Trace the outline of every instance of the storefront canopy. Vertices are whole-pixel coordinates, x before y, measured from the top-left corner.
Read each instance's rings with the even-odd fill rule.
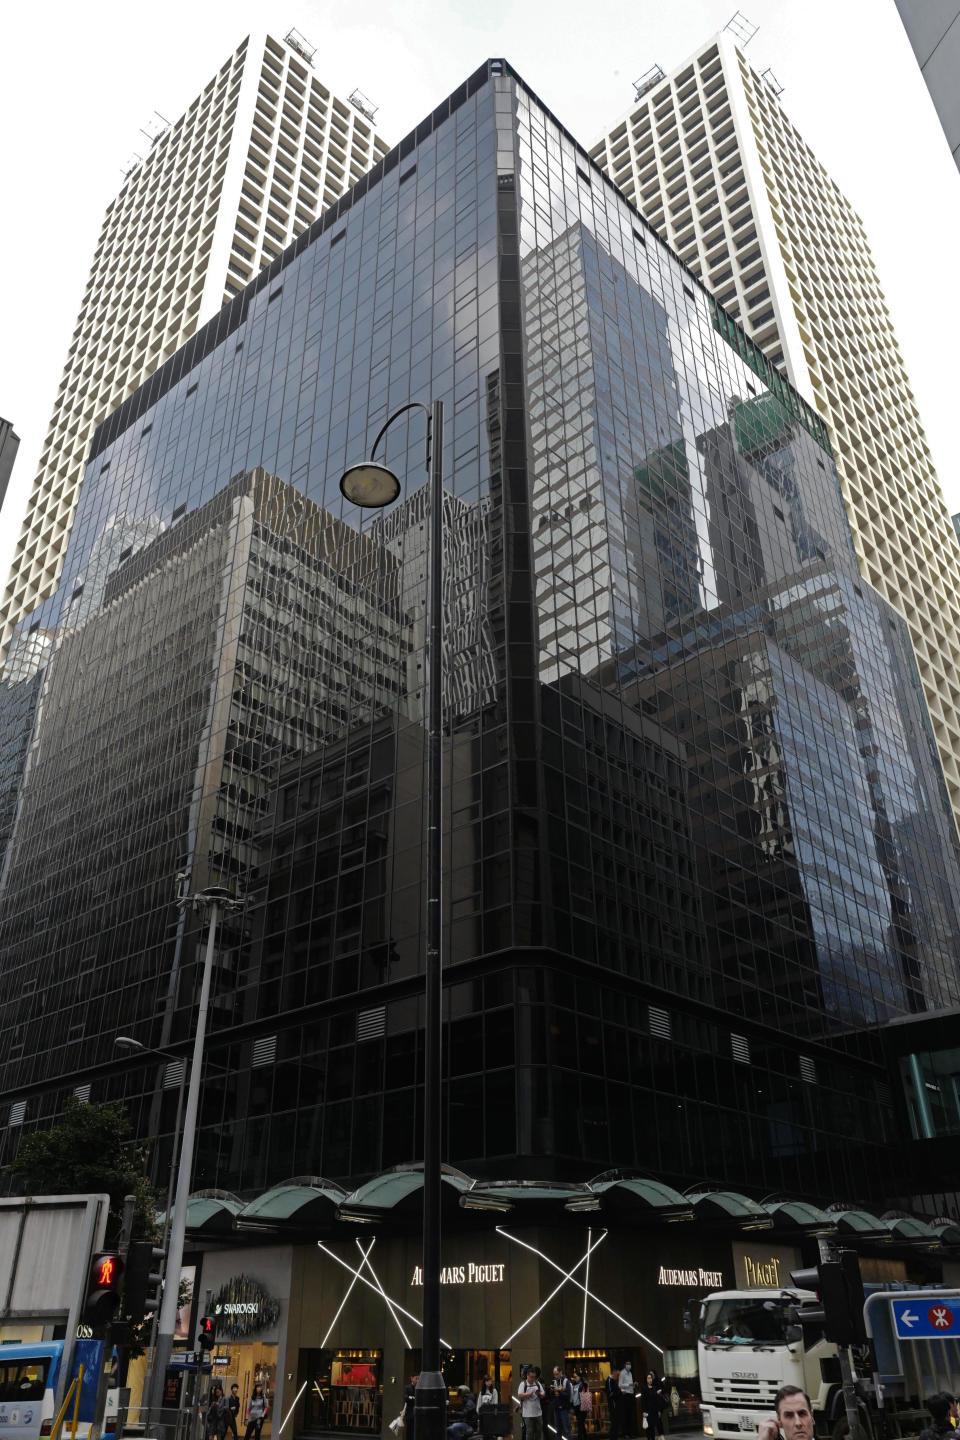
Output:
[[[685,1198],[693,1205],[697,1219],[710,1223],[733,1224],[746,1231],[773,1229],[775,1219],[757,1202],[737,1192],[718,1190],[691,1193]]]
[[[419,1195],[423,1187],[423,1165],[406,1165],[396,1167],[375,1177],[344,1198],[338,1205],[337,1211],[339,1219],[364,1223],[375,1222],[405,1206],[409,1210],[419,1205]],[[459,1195],[470,1188],[474,1182],[467,1176],[450,1166],[442,1166],[441,1183]]]
[[[611,1178],[604,1175],[596,1177],[584,1188],[588,1194],[586,1198],[575,1197],[566,1202],[565,1208],[572,1212],[600,1210],[609,1215],[668,1222],[691,1221],[695,1216],[694,1208],[689,1198],[659,1181],[647,1177],[622,1175]]]
[[[823,1210],[804,1201],[779,1199],[763,1201],[761,1206],[773,1219],[775,1228],[779,1230],[795,1230],[807,1235],[827,1235],[836,1234],[838,1229],[836,1217]]]
[[[292,1225],[307,1225],[334,1220],[339,1204],[346,1199],[346,1191],[334,1182],[315,1176],[302,1176],[292,1178],[275,1186],[242,1208],[237,1217],[237,1228],[286,1228]]]
[[[200,1235],[227,1234],[233,1232],[235,1219],[243,1208],[243,1202],[229,1192],[217,1190],[195,1192],[188,1200],[186,1226],[187,1230]]]
[[[717,1232],[773,1231],[787,1239],[834,1234],[841,1240],[894,1247],[898,1250],[960,1251],[960,1225],[945,1219],[929,1221],[894,1210],[881,1216],[866,1210],[833,1205],[826,1209],[787,1194],[758,1200],[736,1191],[699,1187],[684,1195],[658,1179],[624,1170],[608,1170],[585,1182],[511,1178],[474,1178],[451,1166],[443,1166],[441,1175],[446,1227],[470,1226],[466,1212],[518,1213],[524,1219],[538,1221],[594,1212],[606,1220],[648,1225],[695,1221]],[[418,1164],[400,1165],[375,1176],[349,1194],[335,1181],[312,1175],[291,1177],[245,1203],[227,1190],[199,1191],[190,1198],[186,1228],[195,1235],[217,1236],[245,1230],[269,1230],[277,1234],[341,1232],[344,1224],[365,1225],[392,1222],[400,1230],[416,1224],[422,1207],[423,1167]]]
[[[836,1223],[838,1234],[842,1237],[857,1238],[877,1243],[887,1243],[895,1238],[888,1225],[877,1216],[867,1211],[858,1209],[842,1209],[828,1212]]]

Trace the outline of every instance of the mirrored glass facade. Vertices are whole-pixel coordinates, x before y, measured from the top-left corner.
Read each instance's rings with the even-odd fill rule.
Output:
[[[611,1166],[641,1166],[666,1179],[863,1194],[875,1181],[893,1116],[856,1033],[886,1019],[959,1002],[956,839],[909,639],[899,618],[860,578],[823,424],[753,352],[674,257],[502,61],[490,61],[102,426],[92,450],[59,594],[24,624],[21,640],[53,636],[44,667],[8,705],[20,791],[4,802],[9,841],[0,892],[2,1095],[39,1124],[77,1084],[127,1097],[139,1126],[169,1148],[177,1096],[155,1069],[115,1057],[116,1034],[187,1048],[205,935],[175,903],[178,883],[229,885],[246,903],[221,929],[195,1183],[246,1192],[298,1173],[350,1180],[421,1156],[424,658],[428,525],[421,416],[412,411],[390,427],[384,453],[407,487],[394,508],[371,520],[341,499],[338,483],[393,410],[411,400],[444,401],[445,1155],[473,1173],[584,1176]]]

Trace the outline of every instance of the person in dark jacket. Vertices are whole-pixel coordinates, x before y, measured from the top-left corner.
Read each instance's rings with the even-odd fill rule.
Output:
[[[227,1408],[226,1417],[226,1426],[232,1433],[234,1440],[239,1440],[237,1417],[240,1407],[239,1387],[237,1383],[233,1383],[226,1401]]]
[[[660,1437],[664,1435],[663,1414],[668,1403],[666,1395],[654,1372],[648,1372],[640,1393],[641,1408],[647,1423],[646,1428],[648,1437]]]
[[[940,1440],[946,1436],[953,1436],[954,1430],[952,1419],[957,1417],[957,1403],[953,1395],[945,1391],[935,1393],[925,1399],[925,1404],[931,1415],[932,1424],[921,1431],[919,1440]]]
[[[206,1434],[209,1440],[223,1440],[227,1429],[227,1420],[228,1410],[227,1403],[220,1385],[215,1383],[211,1388],[206,1420]]]
[[[621,1433],[621,1394],[619,1384],[619,1368],[612,1365],[606,1381],[605,1389],[609,1421],[609,1440],[618,1440]]]
[[[448,1440],[466,1440],[472,1436],[478,1425],[478,1419],[476,1401],[469,1387],[461,1384],[458,1388],[458,1397],[460,1401],[460,1408],[451,1424],[447,1428],[447,1434]]]
[[[409,1383],[404,1389],[404,1405],[403,1409],[405,1440],[414,1440],[415,1424],[416,1388],[419,1376],[413,1375]]]

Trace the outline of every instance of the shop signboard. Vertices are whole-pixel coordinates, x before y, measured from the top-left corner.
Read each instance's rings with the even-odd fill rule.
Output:
[[[732,1289],[780,1289],[791,1284],[790,1273],[801,1265],[801,1257],[798,1248],[761,1242],[736,1242],[732,1245],[735,1279]],[[724,1288],[716,1285],[715,1289]]]
[[[215,1297],[213,1305],[218,1339],[229,1340],[241,1340],[260,1333],[276,1324],[280,1310],[279,1302],[271,1298],[257,1281],[248,1276],[241,1274],[227,1281]]]

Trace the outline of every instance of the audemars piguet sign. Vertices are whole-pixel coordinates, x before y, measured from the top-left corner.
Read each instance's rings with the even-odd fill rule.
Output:
[[[688,1288],[713,1290],[722,1289],[724,1283],[722,1270],[708,1270],[701,1267],[673,1268],[660,1265],[656,1283],[661,1286],[678,1286]]]
[[[485,1285],[500,1284],[505,1281],[505,1263],[482,1263],[469,1262],[466,1264],[443,1267],[440,1278],[441,1285]],[[421,1266],[415,1266],[410,1283],[414,1286],[423,1286],[423,1275]]]
[[[256,1280],[241,1274],[230,1279],[221,1289],[214,1299],[214,1312],[217,1319],[217,1338],[239,1340],[262,1331],[275,1324],[279,1316],[279,1303],[268,1296]]]

